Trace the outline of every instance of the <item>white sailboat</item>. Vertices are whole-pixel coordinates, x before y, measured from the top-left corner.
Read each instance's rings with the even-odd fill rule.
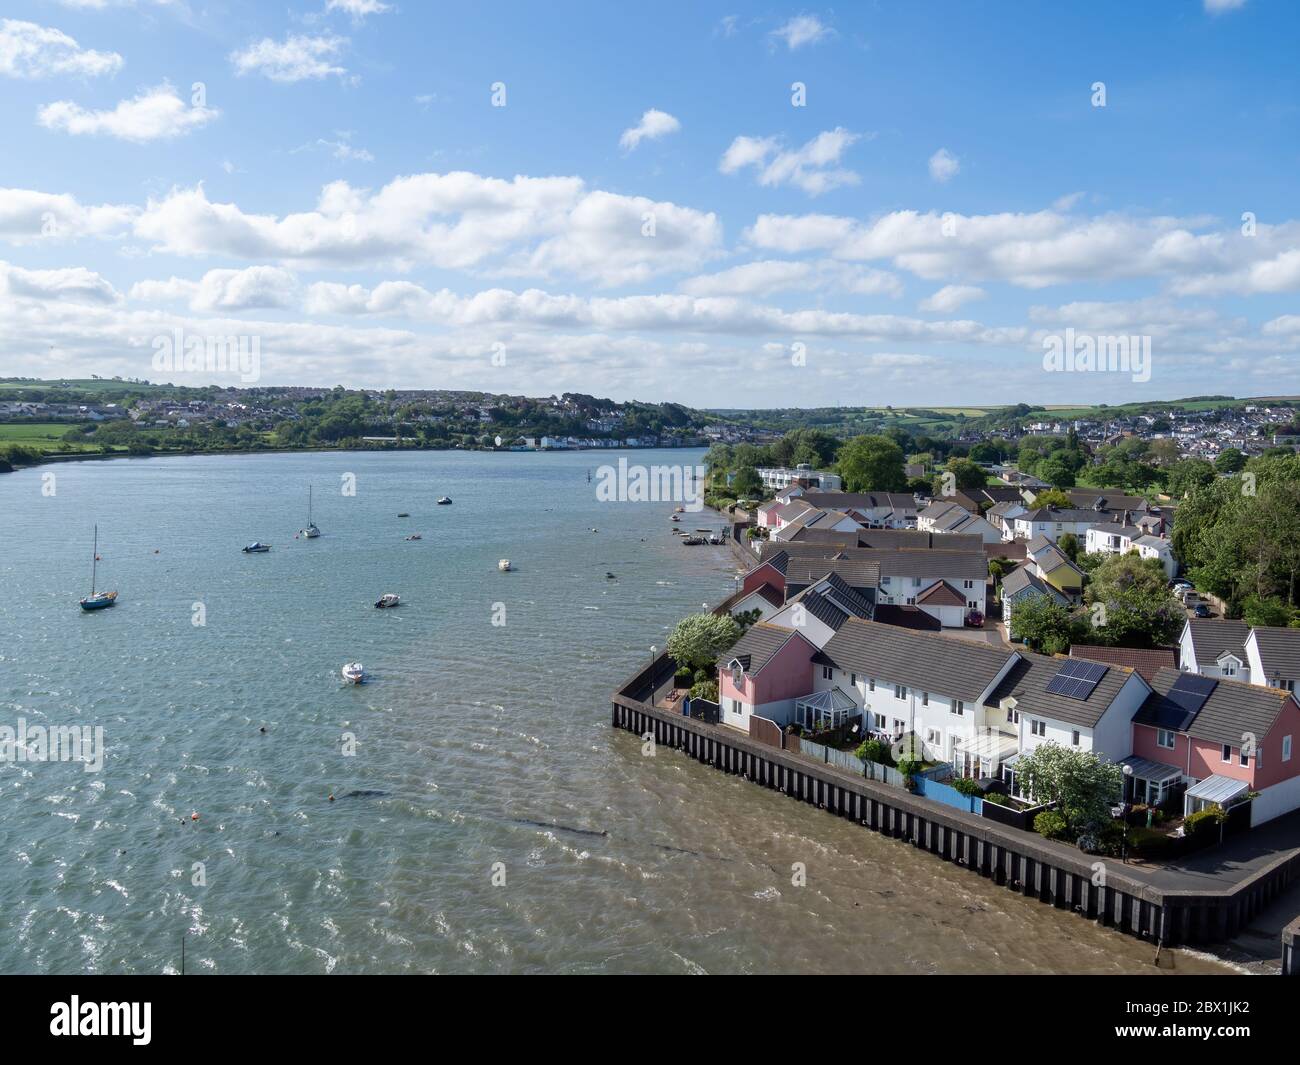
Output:
[[[308,523],[305,528],[300,530],[300,535],[305,538],[318,538],[321,534],[319,529],[312,520],[312,489],[309,485],[309,492]]]

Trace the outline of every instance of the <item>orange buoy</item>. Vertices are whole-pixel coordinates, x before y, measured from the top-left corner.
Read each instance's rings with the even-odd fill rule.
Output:
[[[191,821],[199,821],[199,814],[196,812],[192,812],[190,816]]]

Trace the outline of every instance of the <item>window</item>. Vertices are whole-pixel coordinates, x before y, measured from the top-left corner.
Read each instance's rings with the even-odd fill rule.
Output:
[[[979,610],[979,602],[976,600],[967,600],[967,608],[970,610]]]
[[[1232,748],[1230,744],[1224,744],[1222,747],[1222,762],[1229,763],[1232,761]]]
[[[921,692],[921,704],[924,706],[928,706],[929,702],[929,696],[928,692]]]
[[[890,585],[891,579],[889,576],[881,576],[879,582],[881,586],[887,587]]]
[[[951,712],[959,717],[964,715],[964,702],[960,700],[954,700],[952,704]]]
[[[901,685],[895,685],[895,689],[894,693],[896,699],[906,699],[908,695],[908,691],[906,687]]]
[[[1175,734],[1172,730],[1164,729],[1157,729],[1156,742],[1159,747],[1172,750],[1176,745],[1176,738]]]
[[[1224,661],[1222,671],[1224,676],[1229,677],[1234,677],[1237,673],[1237,663],[1235,659],[1228,658]]]
[[[833,679],[833,668],[828,666],[822,666],[822,673],[823,679],[829,680]]]
[[[887,720],[884,714],[879,713],[875,713],[874,718],[875,724],[878,730],[886,730],[887,726]]]
[[[1288,735],[1283,737],[1282,742],[1282,761],[1288,761],[1291,759],[1292,747],[1292,737]]]
[[[875,683],[874,678],[868,678],[867,685],[868,683],[868,691],[873,692],[875,691]]]
[[[1072,730],[1072,745],[1076,747],[1080,745],[1080,732],[1077,730]]]
[[[916,601],[916,596],[907,596],[906,599],[906,605],[915,605]]]
[[[732,683],[738,689],[743,688],[744,678],[743,666],[738,662],[733,665],[732,672]]]
[[[1046,722],[1041,720],[1031,719],[1031,731],[1032,735],[1040,737],[1045,737],[1046,731]]]
[[[1248,767],[1250,763],[1250,755],[1247,747],[1243,746],[1240,750],[1240,765],[1244,767]]]
[[[941,744],[941,735],[939,729],[927,729],[926,738],[926,742],[936,746]]]
[[[1006,719],[1008,723],[1019,725],[1019,716],[1017,711],[1013,709],[1008,709]]]
[[[895,734],[900,736],[904,733],[905,727],[905,722],[899,719],[894,719],[894,728],[893,730]]]

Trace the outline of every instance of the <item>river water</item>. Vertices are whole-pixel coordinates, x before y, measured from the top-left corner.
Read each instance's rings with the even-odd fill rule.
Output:
[[[187,972],[635,972],[1118,973],[1227,971],[1213,959],[1172,951],[1154,968],[1153,948],[1023,898],[953,866],[668,751],[646,758],[636,737],[609,727],[609,692],[663,643],[673,619],[731,592],[735,565],[723,548],[683,547],[669,532],[672,503],[600,503],[586,473],[616,454],[328,453],[129,459],[52,465],[0,477],[0,724],[103,726],[103,770],[52,761],[0,762],[0,972],[178,972],[184,939]],[[76,605],[89,588],[92,526],[99,523],[99,586],[120,591],[116,608],[86,615]],[[630,452],[631,463],[697,462],[700,452]],[[320,539],[300,540],[310,484]],[[369,683],[345,687],[338,667],[362,660]],[[374,610],[372,601],[389,590],[404,597],[398,610]],[[718,525],[717,515],[686,515],[684,527]],[[274,545],[266,555],[240,553],[255,538]],[[807,886],[792,886],[794,862],[807,866]]]

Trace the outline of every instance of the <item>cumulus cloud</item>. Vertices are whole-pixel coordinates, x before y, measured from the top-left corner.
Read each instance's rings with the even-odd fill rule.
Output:
[[[920,302],[918,306],[923,311],[943,313],[953,313],[965,303],[983,298],[986,294],[980,287],[961,285],[947,285]]]
[[[139,212],[138,208],[126,205],[85,205],[69,194],[55,194],[26,189],[0,188],[0,238],[15,244],[23,244],[41,241],[59,241],[81,237],[111,237],[127,232]]]
[[[1139,277],[1166,278],[1173,291],[1185,294],[1211,290],[1282,291],[1296,286],[1296,260],[1300,258],[1300,223],[1259,227],[1257,237],[1246,238],[1232,231],[1207,231],[1207,220],[1113,214],[1083,218],[1053,209],[1029,213],[966,215],[894,211],[867,222],[834,215],[761,215],[744,235],[757,248],[789,254],[819,251],[849,261],[889,260],[897,267],[931,281],[1001,279],[1029,289],[1062,283]]]
[[[680,130],[680,121],[670,114],[653,108],[645,111],[637,125],[624,130],[620,138],[620,147],[627,151],[633,150],[644,140],[658,139]]]
[[[42,300],[65,300],[106,304],[118,303],[121,297],[113,285],[99,274],[84,267],[38,270],[30,270],[0,261],[0,292],[19,298]]]
[[[762,260],[687,279],[680,286],[682,291],[695,296],[760,296],[782,291],[834,290],[862,295],[884,295],[896,297],[902,294],[902,284],[891,272],[854,267],[847,264],[827,261]]]
[[[740,136],[735,138],[722,157],[718,168],[723,174],[732,174],[751,167],[757,170],[759,184],[765,186],[794,185],[813,197],[840,186],[859,184],[858,174],[839,166],[843,153],[861,137],[857,134],[837,126],[834,130],[824,131],[798,149],[784,151],[779,138]]]
[[[265,38],[231,54],[229,58],[237,75],[259,74],[273,81],[284,83],[346,75],[347,69],[334,63],[347,43],[346,39],[331,35],[316,36],[290,35],[283,42]]]
[[[928,165],[931,178],[935,181],[941,183],[946,183],[960,171],[960,164],[958,159],[944,148],[940,148],[930,157]]]
[[[130,298],[142,302],[185,302],[192,310],[232,312],[253,309],[289,307],[298,300],[299,286],[296,276],[286,269],[269,266],[254,266],[243,269],[218,269],[209,271],[197,282],[173,277],[165,281],[149,280],[135,283],[130,292]]]
[[[56,29],[25,21],[5,19],[0,21],[0,73],[17,78],[34,79],[55,75],[69,75],[96,76],[115,73],[123,66],[123,59],[119,54],[82,48],[74,38]]]
[[[828,27],[815,15],[800,15],[790,19],[770,34],[773,39],[783,43],[792,51],[808,45],[817,43],[829,36],[833,31]]]
[[[723,232],[716,215],[669,203],[587,189],[581,179],[564,177],[497,179],[464,172],[402,176],[375,192],[338,181],[324,187],[314,210],[278,216],[247,213],[234,204],[211,202],[202,188],[178,189],[157,200],[151,200],[136,222],[135,233],[156,249],[182,255],[218,255],[320,266],[390,264],[403,270],[419,263],[450,269],[479,269],[507,276],[569,274],[609,286],[642,280],[667,271],[696,269],[718,254]]]
[[[88,110],[71,101],[58,101],[42,106],[37,115],[39,123],[49,129],[61,131],[74,135],[105,135],[136,143],[182,136],[211,122],[219,116],[219,110],[202,106],[187,107],[170,84],[163,83],[130,99],[121,101],[111,110]]]

